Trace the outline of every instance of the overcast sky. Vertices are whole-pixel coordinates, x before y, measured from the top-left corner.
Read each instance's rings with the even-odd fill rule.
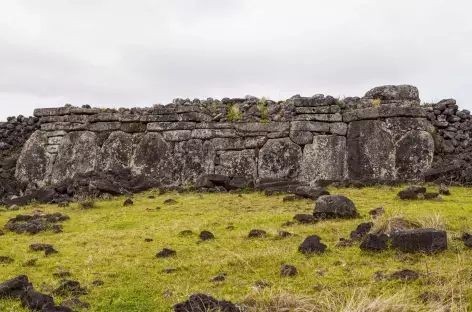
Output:
[[[247,95],[264,96],[277,100],[300,94],[306,96],[321,93],[337,96],[361,96],[372,87],[385,84],[412,84],[418,86],[422,101],[430,102],[449,97],[455,97],[462,108],[472,109],[472,0],[466,0],[179,0],[0,0],[0,119],[19,114],[31,115],[34,108],[62,106],[66,103],[77,105],[88,104],[99,107],[134,107],[168,103],[174,98],[234,97]]]

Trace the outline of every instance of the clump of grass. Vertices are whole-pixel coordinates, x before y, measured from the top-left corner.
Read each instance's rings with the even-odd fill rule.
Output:
[[[242,114],[238,106],[236,105],[231,105],[228,110],[227,117],[228,120],[231,121],[237,121],[242,119]]]
[[[419,222],[426,228],[432,228],[436,229],[445,230],[447,226],[442,217],[441,214],[437,213],[432,213],[420,219]]]
[[[393,212],[386,212],[383,216],[378,217],[374,220],[373,233],[389,233],[396,230],[405,230],[418,228],[422,228],[424,226],[420,222],[406,219],[403,215]]]
[[[91,209],[96,207],[96,202],[94,198],[90,197],[84,197],[79,199],[78,204],[80,208],[85,210],[86,209]]]
[[[378,107],[377,108],[381,106],[381,100],[379,99],[373,99],[372,98],[371,103],[374,107]]]
[[[261,123],[268,123],[269,121],[269,116],[267,106],[267,99],[264,97],[262,97],[258,102],[257,107],[261,115]]]

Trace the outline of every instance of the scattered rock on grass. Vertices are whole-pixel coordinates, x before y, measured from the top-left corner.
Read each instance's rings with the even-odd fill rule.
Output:
[[[130,198],[129,198],[125,200],[123,204],[124,207],[131,206],[134,204],[133,200]]]
[[[416,272],[412,270],[406,269],[402,270],[401,270],[394,273],[389,276],[389,279],[399,279],[405,281],[415,280],[419,278],[419,273]]]
[[[56,288],[53,292],[53,294],[63,296],[78,296],[87,294],[87,291],[83,288],[81,286],[79,282],[77,281],[69,280],[65,280],[63,281],[62,281],[58,288]]]
[[[179,234],[179,236],[188,236],[193,235],[193,232],[190,230],[184,230],[183,232],[182,230]]]
[[[279,231],[279,237],[281,238],[285,238],[292,237],[293,235],[292,233],[285,231]]]
[[[50,244],[43,244],[37,243],[39,244],[32,244],[29,246],[30,250],[35,251],[44,251],[49,248],[50,248],[54,247]]]
[[[207,231],[202,231],[199,236],[199,238],[203,241],[211,240],[215,239],[215,237],[211,232]]]
[[[58,253],[59,252],[52,247],[47,248],[44,252],[45,254],[45,256],[47,256]]]
[[[104,284],[105,283],[101,280],[96,280],[92,282],[92,285],[95,286],[103,286]]]
[[[327,247],[326,245],[320,242],[321,238],[317,235],[313,235],[306,238],[303,243],[299,246],[298,251],[304,254],[323,253]]]
[[[154,240],[150,238],[145,238],[144,241],[147,242],[151,242]]]
[[[70,272],[66,271],[60,271],[58,272],[52,274],[52,275],[57,278],[62,278],[60,279],[66,278],[72,276],[72,274]]]
[[[441,184],[438,189],[438,193],[441,195],[443,195],[447,196],[451,195],[449,188],[446,185],[442,184]]]
[[[166,199],[164,202],[164,204],[173,204],[177,203],[177,201],[173,199]]]
[[[359,216],[354,204],[351,200],[346,197],[342,195],[325,195],[318,198],[315,205],[314,214],[315,218],[320,219],[346,218],[355,218]]]
[[[32,267],[36,266],[38,259],[34,258],[32,259],[30,259],[26,261],[21,265],[24,267]]]
[[[464,243],[466,247],[471,248],[472,248],[472,235],[471,235],[468,233],[464,233],[461,238]]]
[[[349,247],[353,246],[354,242],[353,240],[342,238],[340,238],[340,240],[336,245],[336,247]]]
[[[25,307],[32,311],[44,311],[45,308],[48,309],[55,307],[54,300],[51,296],[40,293],[32,290],[28,290],[22,294],[21,299],[22,307]]]
[[[294,201],[304,198],[297,195],[290,195],[288,196],[283,197],[283,202],[287,202]]]
[[[302,224],[312,224],[318,221],[313,215],[305,214],[298,214],[294,216],[293,219]]]
[[[254,229],[250,231],[248,235],[248,238],[263,238],[267,236],[267,235],[266,231],[262,230]]]
[[[164,249],[156,254],[156,257],[159,258],[166,258],[177,255],[176,254],[176,251],[171,249],[165,248]]]
[[[10,258],[12,257],[4,256],[0,256],[0,264],[9,264],[14,262],[14,259]]]
[[[5,226],[5,229],[14,232],[18,234],[26,233],[33,234],[33,235],[43,231],[52,230],[56,232],[59,230],[62,231],[62,226],[55,223],[64,221],[70,219],[69,217],[60,213],[56,212],[57,213],[49,214],[23,215],[18,215],[14,218],[10,219]]]
[[[231,231],[235,229],[236,228],[232,225],[230,225],[226,227],[226,231],[227,230]]]
[[[433,229],[413,229],[415,230],[403,231],[399,231],[392,234],[392,248],[397,249],[404,252],[416,252],[420,251],[427,252],[438,252],[447,249],[447,234],[445,231]]]
[[[427,200],[440,199],[439,193],[424,193],[423,196],[423,198]]]
[[[190,296],[188,300],[182,303],[178,304],[173,307],[174,312],[195,312],[211,311],[232,312],[240,312],[240,309],[230,302],[226,301],[220,301],[210,296],[203,294],[195,294]]]
[[[20,298],[23,293],[32,286],[28,279],[29,278],[25,275],[21,275],[19,276],[14,278],[6,281],[2,283],[0,283],[0,299],[13,298]]]
[[[226,279],[225,275],[224,275],[220,274],[222,275],[218,275],[211,279],[211,282],[224,282]]]
[[[350,238],[355,241],[361,240],[369,233],[372,228],[373,224],[372,222],[366,222],[358,225],[356,229],[350,233]]]
[[[378,217],[379,216],[383,215],[385,212],[384,208],[382,207],[378,207],[374,209],[370,211],[369,210],[369,215],[371,215],[374,219]]]
[[[368,234],[363,240],[359,246],[360,249],[366,251],[382,251],[387,249],[387,244],[388,236],[385,234]]]
[[[284,277],[292,277],[298,275],[298,272],[296,267],[292,265],[284,264],[281,267],[281,276]]]
[[[90,308],[90,304],[87,302],[82,301],[78,298],[72,298],[74,299],[67,300],[62,302],[61,305],[62,306],[72,309],[88,309]]]

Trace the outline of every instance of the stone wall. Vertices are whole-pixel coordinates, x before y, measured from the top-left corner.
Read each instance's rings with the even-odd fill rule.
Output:
[[[35,184],[40,187],[58,184],[78,173],[130,170],[134,175],[149,177],[166,184],[192,184],[201,174],[219,174],[231,177],[245,177],[254,180],[290,180],[311,183],[322,181],[372,181],[379,182],[413,180],[421,179],[423,172],[430,168],[433,161],[435,129],[428,120],[428,111],[419,106],[418,90],[414,87],[404,85],[373,88],[363,98],[351,97],[340,100],[330,96],[318,95],[311,97],[295,96],[285,101],[276,102],[252,97],[217,100],[178,100],[166,106],[156,105],[151,108],[111,110],[107,109],[67,107],[35,110],[34,115],[39,119],[40,129],[31,136],[24,146],[16,168],[16,177],[22,182]]]

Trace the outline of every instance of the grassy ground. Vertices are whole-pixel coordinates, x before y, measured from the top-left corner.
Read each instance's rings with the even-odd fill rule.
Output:
[[[89,289],[89,294],[80,298],[92,304],[90,311],[170,311],[173,304],[183,301],[192,293],[199,292],[246,305],[253,311],[445,311],[467,311],[472,293],[472,250],[467,250],[462,242],[454,239],[472,225],[472,192],[465,188],[451,188],[452,195],[441,201],[422,201],[406,202],[396,199],[397,188],[382,187],[361,189],[330,189],[332,194],[343,194],[354,200],[362,219],[326,221],[311,225],[296,225],[283,229],[298,235],[285,239],[276,238],[281,225],[298,213],[312,213],[314,202],[309,200],[283,203],[282,196],[267,197],[260,193],[244,194],[160,194],[150,192],[133,197],[135,205],[122,208],[123,198],[99,202],[96,208],[81,210],[76,203],[67,208],[60,208],[54,205],[29,206],[18,212],[0,212],[0,226],[19,213],[29,213],[40,208],[44,212],[64,212],[72,218],[64,223],[64,232],[59,234],[43,233],[34,236],[9,233],[0,237],[0,256],[9,256],[15,259],[15,263],[0,265],[0,282],[25,273],[38,290],[56,287],[60,281],[51,274],[60,270],[71,271],[73,278]],[[406,218],[420,221],[425,226],[444,227],[449,233],[449,250],[437,255],[414,254],[410,255],[389,251],[378,254],[361,252],[358,247],[338,248],[334,246],[341,237],[349,237],[349,233],[361,222],[371,220],[368,211],[382,205],[390,216],[401,215]],[[326,254],[307,257],[297,252],[298,247],[305,237],[316,233],[328,247]],[[375,281],[372,277],[377,270],[391,273],[404,268],[415,269],[423,275],[417,281],[407,282],[388,280]],[[52,243],[59,253],[48,257],[28,250],[31,243]],[[299,271],[299,277],[280,277],[280,266],[285,263],[295,265]],[[17,301],[0,301],[0,311],[23,311]],[[165,247],[177,250],[177,256],[166,259],[156,259],[154,255]],[[254,228],[266,230],[270,237],[263,239],[247,239],[248,232]],[[198,232],[209,229],[217,238],[213,241],[198,243]],[[227,281],[218,283],[210,282],[213,277],[223,272],[227,274]],[[258,281],[270,282],[273,286],[262,291],[253,286]],[[417,297],[428,290],[434,298],[425,303]],[[35,267],[23,267],[23,263],[34,258],[38,259]],[[192,230],[195,235],[182,237],[178,234],[184,230]],[[95,280],[103,280],[105,285],[98,287],[90,284]],[[164,204],[164,199],[173,198],[177,203],[169,205]],[[163,272],[168,267],[178,269],[171,274]],[[153,242],[145,243],[144,238],[152,238]],[[148,199],[148,195],[155,195],[156,199]],[[55,298],[58,304],[65,298]],[[225,229],[232,224],[235,230]]]

